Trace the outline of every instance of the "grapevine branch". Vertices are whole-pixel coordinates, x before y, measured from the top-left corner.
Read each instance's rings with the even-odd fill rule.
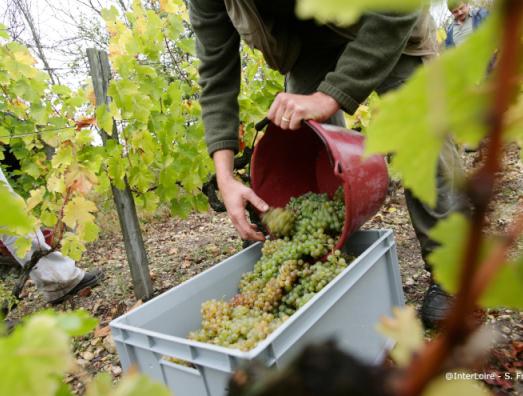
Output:
[[[65,207],[69,201],[71,197],[72,191],[72,187],[68,187],[65,194],[62,206],[61,206],[58,220],[54,228],[53,233],[53,248],[57,246],[61,241],[64,228],[63,220]]]
[[[177,60],[176,59],[175,55],[172,51],[169,44],[169,40],[167,38],[164,33],[164,40],[166,47],[167,50],[174,65],[178,71],[180,77],[184,79],[191,88],[193,84],[187,77],[183,72]]]
[[[16,284],[12,292],[15,298],[18,299],[26,282],[29,277],[29,274],[39,261],[42,258],[50,254],[57,249],[53,248],[49,250],[37,250],[33,253],[29,262],[24,265],[23,272]]]
[[[39,261],[42,258],[50,254],[56,250],[53,248],[49,250],[43,250],[39,249],[35,251],[32,255],[30,260],[24,266],[21,274],[14,287],[13,286],[12,295],[14,296],[15,300],[19,300],[22,291],[30,275],[30,273]],[[17,304],[12,305],[5,301],[2,305],[0,312],[3,316],[7,315],[11,309],[15,308]]]
[[[406,369],[399,385],[398,394],[405,396],[419,395],[431,380],[439,374],[446,359],[455,347],[461,345],[477,326],[470,320],[477,300],[498,270],[503,264],[510,249],[523,227],[523,218],[517,221],[503,244],[493,252],[480,268],[479,248],[482,244],[486,213],[494,195],[494,186],[496,175],[501,170],[501,158],[503,139],[504,116],[516,92],[517,69],[521,55],[520,46],[520,31],[523,20],[523,2],[516,0],[505,0],[502,4],[502,32],[500,57],[497,70],[495,90],[489,119],[489,141],[486,149],[487,157],[484,164],[469,180],[466,192],[475,209],[472,215],[471,224],[461,269],[460,287],[454,303],[444,326],[442,334],[424,348]]]

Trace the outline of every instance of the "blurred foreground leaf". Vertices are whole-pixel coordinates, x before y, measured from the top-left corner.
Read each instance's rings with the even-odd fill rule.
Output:
[[[430,237],[441,244],[428,258],[433,270],[434,279],[449,293],[456,294],[458,286],[461,264],[466,241],[470,226],[464,215],[455,214],[446,219],[441,221],[431,230]],[[523,256],[507,262],[496,275],[480,300],[481,305],[491,308],[508,307],[519,309],[523,308],[523,270]],[[481,250],[480,260],[485,260],[497,241],[488,238]]]
[[[438,156],[445,141],[451,133],[459,142],[475,145],[483,138],[486,132],[486,115],[489,102],[489,85],[486,81],[487,66],[493,55],[497,40],[498,25],[496,16],[492,16],[462,45],[445,53],[425,66],[419,68],[412,78],[400,89],[385,95],[380,103],[379,110],[367,129],[367,152],[394,153],[391,165],[393,171],[401,175],[405,186],[413,191],[418,198],[431,206],[436,204],[436,171]]]
[[[411,361],[412,355],[422,347],[424,342],[423,335],[423,328],[418,318],[413,306],[407,306],[403,308],[393,307],[393,318],[386,317],[381,319],[377,326],[378,332],[390,338],[396,342],[395,347],[391,350],[390,355],[399,366],[405,366]]]

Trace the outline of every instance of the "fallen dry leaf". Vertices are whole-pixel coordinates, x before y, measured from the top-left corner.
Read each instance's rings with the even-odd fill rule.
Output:
[[[110,334],[111,331],[109,326],[105,326],[101,327],[99,326],[95,329],[94,336],[95,337],[105,337]]]
[[[78,292],[78,296],[82,297],[83,298],[90,296],[92,293],[92,289],[90,287],[86,287]]]
[[[139,301],[136,301],[134,305],[130,307],[128,311],[126,312],[129,312],[137,308],[143,304],[143,301],[141,300],[137,300]]]

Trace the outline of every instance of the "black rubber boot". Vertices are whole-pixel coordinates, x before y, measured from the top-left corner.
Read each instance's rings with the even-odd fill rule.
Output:
[[[434,283],[428,288],[424,298],[421,310],[421,318],[425,328],[437,328],[445,318],[454,299],[438,285]]]
[[[95,269],[94,271],[85,273],[81,281],[72,289],[63,296],[48,302],[53,305],[61,303],[71,296],[75,295],[77,293],[81,290],[87,287],[93,287],[99,284],[99,283],[103,278],[103,272],[99,269]]]

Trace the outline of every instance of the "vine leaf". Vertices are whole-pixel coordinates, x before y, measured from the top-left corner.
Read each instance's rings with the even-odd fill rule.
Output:
[[[176,13],[179,11],[180,7],[180,2],[175,0],[160,0],[160,9],[165,12],[170,13]]]
[[[15,245],[15,251],[17,256],[22,257],[24,257],[29,251],[32,245],[32,241],[30,237],[19,237],[15,242],[14,247]]]
[[[76,131],[80,131],[82,129],[95,124],[96,120],[95,118],[91,117],[86,117],[75,121],[75,127]]]
[[[430,232],[430,237],[441,245],[429,255],[428,260],[433,268],[433,275],[436,281],[448,292],[452,294],[456,293],[458,288],[460,263],[464,252],[464,245],[471,225],[462,214],[453,214],[448,218],[439,222]],[[480,299],[481,305],[492,308],[509,307],[519,309],[523,308],[523,296],[521,292],[523,288],[523,256],[518,259],[507,262],[492,280],[484,294]],[[481,248],[480,259],[485,259],[497,242],[490,237]]]
[[[104,104],[99,106],[96,109],[96,122],[97,126],[105,131],[108,135],[112,135],[113,124],[113,120],[111,115],[107,108],[107,105]]]
[[[18,326],[10,337],[0,338],[0,372],[2,372],[2,381],[0,381],[0,394],[25,395],[54,395],[59,388],[59,384],[62,374],[70,368],[73,360],[70,348],[70,341],[69,334],[83,334],[92,328],[93,319],[87,319],[86,313],[64,313],[57,315],[50,312],[35,314],[27,320],[22,326]]]
[[[470,228],[469,223],[463,215],[459,214],[453,214],[446,219],[437,223],[430,233],[430,238],[442,245],[436,249],[428,256],[428,260],[432,267],[434,280],[443,287],[448,292],[453,294],[457,291],[459,282],[459,265],[461,257],[463,253],[463,248]]]
[[[106,373],[104,373],[97,376],[90,384],[86,393],[86,396],[106,396],[110,395],[115,396],[133,396],[148,395],[167,396],[172,395],[165,386],[155,382],[146,376],[142,375],[132,374],[127,376],[120,382],[116,388],[113,388],[112,381],[110,375]]]
[[[97,183],[97,179],[95,174],[85,167],[76,164],[71,166],[65,176],[65,185],[73,192],[78,192],[84,195],[91,191],[93,185]]]
[[[482,114],[486,114],[489,97],[489,85],[485,82],[485,74],[496,44],[498,18],[492,16],[462,45],[445,53],[425,66],[419,68],[412,78],[400,89],[385,95],[379,103],[379,108],[366,131],[368,136],[367,152],[395,153],[391,163],[392,170],[402,176],[405,187],[409,188],[420,199],[431,206],[436,204],[436,185],[435,178],[438,156],[445,141],[451,133],[459,142],[477,144],[486,133],[485,121]]]
[[[80,236],[76,234],[70,232],[66,232],[63,236],[61,243],[62,247],[61,251],[65,256],[69,257],[74,260],[78,260],[81,258],[81,254],[85,251],[85,246],[80,239]]]
[[[517,309],[523,309],[523,294],[521,291],[523,288],[523,255],[519,259],[506,263],[502,269],[495,275],[485,294],[481,297],[480,302],[483,306],[490,307],[509,307]]]
[[[46,191],[44,186],[39,188],[34,190],[33,189],[30,193],[30,197],[26,200],[26,206],[28,211],[30,211],[43,202],[44,196]]]
[[[34,228],[35,224],[34,220],[28,215],[26,204],[22,199],[12,193],[4,183],[0,180],[0,201],[2,204],[2,214],[0,217],[0,229],[2,233],[8,233],[9,231],[23,235],[29,233]]]
[[[93,202],[88,200],[82,196],[76,196],[69,201],[65,206],[64,211],[64,215],[63,220],[66,225],[73,228],[80,224],[84,224],[88,222],[93,222],[95,217],[91,214],[97,211],[97,207]]]
[[[377,325],[378,332],[390,338],[396,342],[395,347],[391,350],[390,355],[399,366],[406,366],[411,361],[412,355],[422,347],[424,342],[423,333],[423,328],[417,316],[415,309],[411,306],[407,306],[403,308],[393,307],[393,318],[383,317]]]
[[[98,237],[100,230],[100,228],[96,223],[92,222],[88,222],[86,223],[80,224],[78,228],[78,235],[83,241],[87,242],[91,242],[95,241]]]

